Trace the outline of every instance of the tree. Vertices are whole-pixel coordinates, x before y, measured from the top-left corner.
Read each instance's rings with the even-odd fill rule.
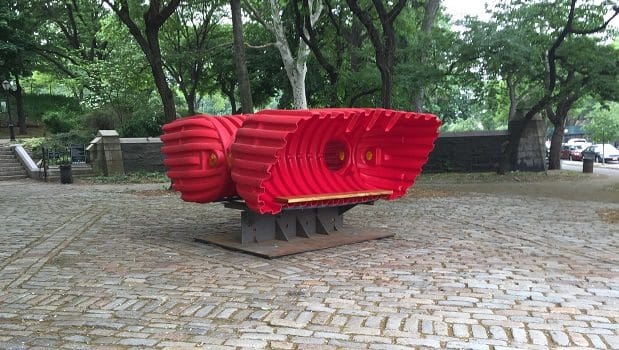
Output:
[[[83,106],[89,109],[105,111],[109,119],[108,123],[119,127],[128,122],[135,112],[154,109],[161,111],[162,107],[153,79],[149,63],[144,58],[144,54],[135,40],[127,40],[130,35],[126,26],[122,24],[114,14],[103,19],[98,37],[108,43],[109,54],[106,59],[82,64],[83,74],[78,78],[87,88],[84,96],[81,100]],[[148,107],[144,104],[148,100]]]
[[[517,109],[540,92],[532,82],[543,68],[542,49],[530,43],[539,41],[534,38],[534,30],[526,26],[518,27],[520,18],[515,19],[497,12],[494,21],[486,23],[475,19],[469,19],[466,24],[468,30],[463,34],[466,45],[461,52],[464,61],[470,62],[469,69],[476,70],[480,73],[476,76],[477,81],[483,84],[495,80],[499,80],[503,82],[502,86],[507,89],[506,94],[509,98],[509,107],[506,120],[511,122],[517,118],[516,113]]]
[[[15,80],[16,90],[9,93],[15,98],[16,104],[17,119],[19,126],[19,134],[27,134],[26,121],[26,116],[24,112],[23,94],[20,82],[20,77],[26,76],[30,75],[34,66],[33,51],[36,42],[33,31],[27,28],[35,28],[35,22],[24,8],[22,3],[15,1],[1,1],[0,7],[0,81],[9,80]],[[11,100],[7,99],[7,105]]]
[[[557,61],[561,65],[557,73],[558,78],[557,91],[546,109],[546,115],[553,125],[554,129],[551,140],[551,149],[549,165],[550,169],[560,169],[560,156],[559,151],[563,138],[563,133],[569,112],[578,101],[586,96],[593,96],[598,100],[604,101],[619,100],[619,51],[610,46],[601,45],[598,38],[580,37],[570,38],[557,52]]]
[[[307,98],[305,88],[305,79],[307,72],[307,61],[309,57],[310,50],[307,44],[302,38],[296,37],[296,57],[293,56],[291,48],[286,35],[283,18],[283,9],[278,0],[271,0],[262,3],[260,7],[255,6],[248,0],[244,0],[243,4],[248,11],[251,17],[257,21],[275,37],[275,41],[273,44],[279,51],[292,90],[294,109],[307,109]],[[319,18],[323,9],[322,0],[309,0],[308,6],[310,26],[313,26]],[[306,31],[304,36],[309,37],[309,33]]]
[[[380,0],[372,0],[373,7],[374,11],[370,9],[362,9],[357,0],[346,0],[348,5],[351,10],[367,30],[370,40],[374,48],[376,65],[381,74],[381,103],[383,108],[391,108],[391,94],[393,78],[393,69],[395,62],[395,49],[396,47],[394,22],[406,4],[406,0],[399,0],[388,10],[385,6],[384,2]],[[381,30],[373,21],[373,12],[377,13]]]
[[[161,49],[159,39],[159,33],[164,23],[173,13],[180,3],[180,0],[170,0],[167,2],[159,0],[150,0],[145,10],[136,2],[128,0],[103,0],[126,26],[131,34],[137,42],[144,53],[149,63],[156,87],[161,98],[166,122],[172,122],[176,117],[176,109],[172,91],[168,84],[164,70]],[[142,15],[142,20],[137,23],[135,18],[138,14]]]
[[[427,64],[428,56],[427,44],[429,41],[431,32],[435,22],[440,4],[441,0],[427,0],[423,6],[423,17],[420,30],[421,44],[418,50],[419,54],[417,60],[418,66],[424,66]],[[415,110],[419,112],[424,111],[424,103],[426,91],[424,84],[420,84],[413,94],[412,99],[412,104]]]
[[[242,113],[253,113],[253,104],[249,79],[249,74],[247,68],[243,34],[243,25],[241,13],[241,0],[230,0],[233,34],[234,59],[237,79],[238,81]]]
[[[560,58],[560,48],[575,36],[587,35],[604,31],[610,21],[619,14],[619,6],[615,6],[612,15],[606,20],[603,16],[607,8],[606,4],[598,5],[588,0],[583,2],[577,6],[577,0],[554,2],[545,1],[533,2],[515,0],[508,3],[501,3],[494,17],[499,24],[498,30],[511,27],[520,29],[513,34],[526,37],[524,42],[528,41],[533,49],[530,54],[521,57],[528,59],[530,63],[523,65],[508,65],[503,67],[515,67],[516,76],[523,77],[527,83],[534,84],[537,88],[528,89],[534,93],[524,107],[526,111],[520,123],[510,123],[510,138],[508,142],[498,172],[503,173],[516,167],[516,158],[522,133],[528,122],[541,112],[547,112],[553,102],[560,100],[560,96],[566,96],[567,90],[556,90],[561,80],[566,78],[561,74],[568,71],[562,69]],[[521,71],[517,67],[538,67],[533,72]],[[551,149],[551,154],[558,154],[559,148],[555,143]],[[574,84],[564,84],[564,87],[575,88]],[[519,52],[508,52],[516,57]],[[508,86],[514,86],[512,81]]]
[[[222,48],[226,49],[230,46],[229,33],[220,29],[220,20],[222,16],[221,7],[224,1],[192,0],[183,3],[172,15],[163,27],[160,36],[164,67],[174,79],[185,99],[189,114],[195,114],[196,100],[196,93],[212,78],[207,75],[207,66],[213,61],[209,58]]]
[[[603,143],[608,143],[615,140],[619,140],[619,103],[614,102],[604,106],[598,105],[590,114],[587,118],[589,122],[584,128],[585,132],[590,136],[592,140]]]

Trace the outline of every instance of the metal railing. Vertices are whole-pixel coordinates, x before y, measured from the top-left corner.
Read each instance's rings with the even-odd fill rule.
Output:
[[[58,147],[54,148],[46,147],[42,147],[42,158],[41,166],[43,176],[46,182],[48,178],[48,171],[50,166],[73,165],[84,165],[90,162],[89,152],[88,152],[83,144],[73,144],[67,147]]]

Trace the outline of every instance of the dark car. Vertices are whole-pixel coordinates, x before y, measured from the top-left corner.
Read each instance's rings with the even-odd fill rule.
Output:
[[[595,144],[588,147],[581,153],[586,156],[594,158],[596,162],[619,161],[619,151],[613,145],[609,144]]]
[[[561,151],[561,159],[566,159],[579,161],[583,159],[583,155],[582,152],[585,146],[577,144],[573,144],[571,145],[563,145]]]

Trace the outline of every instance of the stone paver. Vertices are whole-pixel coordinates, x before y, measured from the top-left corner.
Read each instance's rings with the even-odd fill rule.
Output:
[[[118,349],[141,348],[193,348],[216,349],[255,348],[301,349],[343,349],[469,348],[473,349],[618,348],[619,339],[619,228],[598,219],[596,209],[619,209],[617,204],[537,198],[513,195],[471,194],[426,198],[411,198],[355,208],[347,215],[347,225],[375,226],[395,231],[396,237],[271,260],[267,260],[195,242],[193,237],[238,230],[239,213],[216,204],[202,205],[184,203],[175,195],[161,194],[162,185],[106,185],[94,186],[49,184],[26,181],[0,182],[0,349],[43,348]]]

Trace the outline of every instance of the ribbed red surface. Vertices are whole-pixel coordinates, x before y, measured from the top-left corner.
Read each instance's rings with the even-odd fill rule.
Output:
[[[284,197],[375,190],[392,190],[393,194],[387,199],[400,198],[414,182],[434,145],[440,122],[434,115],[379,109],[322,109],[297,111],[267,110],[248,117],[232,145],[233,164],[232,179],[236,185],[237,192],[251,209],[260,213],[278,213],[285,205],[276,201],[276,197]],[[381,196],[312,202],[306,205],[328,205],[349,204],[382,198]]]
[[[235,189],[230,177],[229,155],[231,145],[239,128],[246,116],[217,117],[205,115],[197,115],[190,117],[179,119],[163,126],[164,134],[160,137],[163,142],[162,152],[165,156],[164,164],[168,170],[167,174],[173,183],[173,188],[181,193],[181,198],[186,201],[204,203],[214,201],[228,196],[235,195]]]

